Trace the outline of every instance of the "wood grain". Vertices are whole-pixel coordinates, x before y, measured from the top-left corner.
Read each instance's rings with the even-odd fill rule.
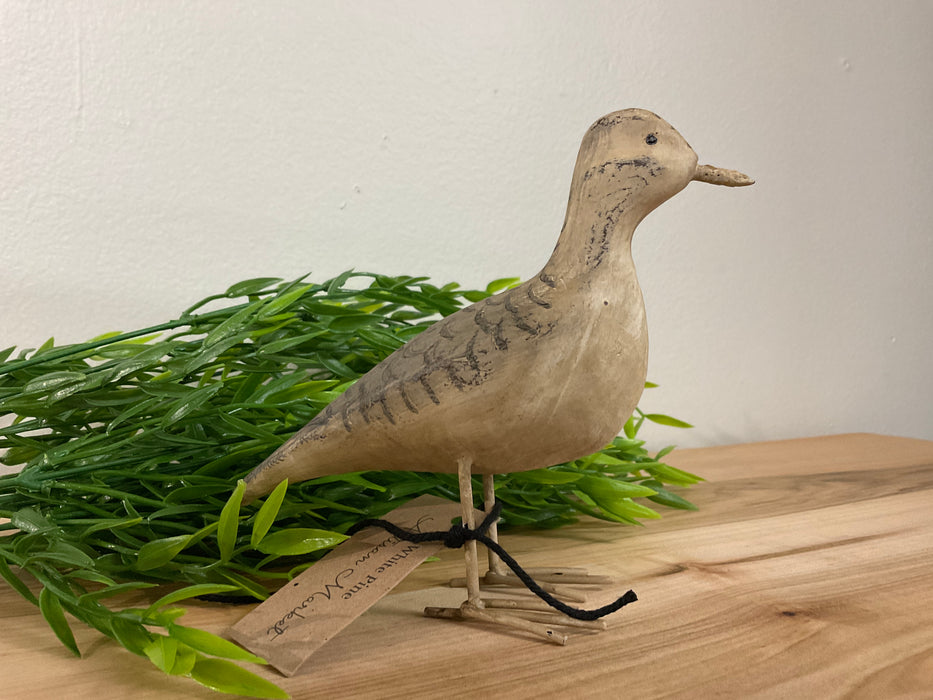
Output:
[[[933,442],[869,435],[848,435],[675,452],[671,462],[709,478],[690,492],[700,511],[671,514],[645,528],[626,528],[590,521],[551,533],[506,532],[502,542],[525,566],[578,565],[615,576],[619,587],[594,593],[589,604],[603,604],[631,585],[641,599],[612,618],[607,633],[574,637],[566,647],[554,647],[502,629],[422,618],[424,605],[456,605],[463,593],[441,584],[463,570],[460,552],[442,551],[441,561],[424,564],[396,590],[314,655],[300,675],[287,679],[267,673],[296,698],[338,698],[485,697],[492,693],[509,698],[552,696],[627,697],[844,698],[932,697],[933,677]],[[74,660],[49,631],[34,608],[5,587],[0,587],[0,640],[1,698],[217,698],[189,681],[170,678],[91,631],[75,628],[85,659]],[[191,606],[186,622],[219,632],[240,618],[246,609],[205,603]]]

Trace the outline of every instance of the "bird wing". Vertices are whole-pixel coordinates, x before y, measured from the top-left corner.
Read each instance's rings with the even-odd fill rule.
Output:
[[[549,297],[556,283],[544,274],[519,286],[466,307],[436,323],[404,345],[353,384],[246,477],[251,498],[267,491],[287,475],[293,480],[368,468],[409,469],[429,468],[424,465],[441,446],[467,415],[495,414],[506,393],[514,394],[522,382],[515,381],[538,351],[539,343],[553,332],[558,322]]]
[[[547,293],[552,288],[536,279],[537,284],[528,283],[480,301],[437,322],[385,359],[350,387],[309,424],[308,429],[339,419],[349,433],[358,426],[371,424],[376,419],[395,425],[407,417],[418,415],[442,405],[447,397],[468,392],[492,380],[506,379],[503,374],[516,366],[514,356],[505,361],[507,355],[526,356],[536,341],[549,334],[557,322],[546,313],[551,307]]]

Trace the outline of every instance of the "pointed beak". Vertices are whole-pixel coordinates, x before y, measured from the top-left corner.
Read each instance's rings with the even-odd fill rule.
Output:
[[[709,165],[698,165],[693,180],[712,184],[732,187],[736,187],[752,185],[755,181],[748,176],[740,172],[716,167]]]

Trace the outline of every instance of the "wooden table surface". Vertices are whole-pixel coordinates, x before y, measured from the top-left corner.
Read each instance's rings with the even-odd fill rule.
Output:
[[[709,479],[689,492],[700,511],[671,513],[641,529],[586,521],[558,531],[506,533],[502,543],[524,566],[582,566],[618,579],[618,586],[591,595],[589,605],[601,604],[632,586],[640,600],[609,618],[608,632],[574,637],[565,648],[478,624],[426,619],[420,615],[423,605],[458,604],[463,592],[441,585],[463,568],[460,552],[444,550],[439,562],[426,562],[394,591],[313,656],[301,675],[286,679],[269,670],[268,675],[297,698],[528,697],[611,697],[862,698],[933,697],[933,442],[860,434],[677,451],[670,461]],[[95,632],[74,626],[84,658],[77,661],[58,643],[35,609],[0,582],[0,697],[5,699],[220,698],[190,681],[168,677]],[[189,606],[186,623],[219,632],[243,616],[248,608],[201,603]]]

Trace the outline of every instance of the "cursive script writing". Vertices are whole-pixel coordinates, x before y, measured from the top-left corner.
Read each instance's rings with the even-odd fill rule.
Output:
[[[377,583],[379,576],[420,549],[421,545],[408,543],[374,569],[371,560],[383,550],[398,544],[402,541],[397,537],[391,536],[383,540],[361,555],[354,561],[353,567],[348,567],[339,572],[332,581],[304,598],[266,629],[266,637],[272,641],[286,634],[290,627],[298,620],[303,620],[315,611],[314,601],[318,600],[322,602],[339,599],[349,600],[359,593]],[[435,517],[424,515],[413,525],[412,532],[423,532],[423,527],[433,522]],[[362,566],[363,571],[357,573]]]
[[[286,633],[290,626],[290,622],[296,618],[305,619],[305,613],[313,612],[309,608],[316,598],[322,598],[329,601],[336,591],[344,590],[343,581],[354,573],[354,569],[348,568],[338,573],[334,578],[333,583],[324,584],[323,589],[314,592],[305,598],[297,605],[286,613],[267,629],[267,635],[273,640]]]
[[[391,557],[376,569],[376,574],[381,574],[397,563],[405,559],[411,554],[421,548],[419,544],[409,544],[403,548],[396,554]]]
[[[399,543],[400,539],[394,536],[390,536],[377,544],[371,549],[355,560],[354,565],[358,567],[366,562],[384,548]],[[411,529],[414,532],[421,533],[423,524],[429,524],[435,520],[432,516],[425,515],[420,518]]]

